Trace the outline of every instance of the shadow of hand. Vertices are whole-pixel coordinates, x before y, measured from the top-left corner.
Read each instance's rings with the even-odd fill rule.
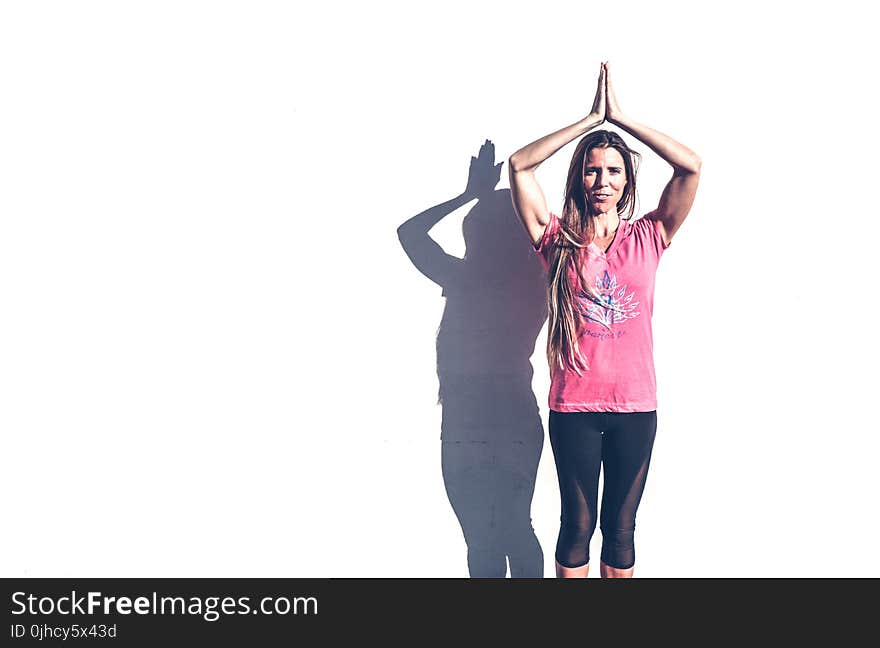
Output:
[[[495,186],[499,183],[503,162],[495,163],[495,150],[494,143],[487,139],[480,149],[478,157],[471,157],[468,180],[465,192],[468,196],[478,198],[494,191]]]

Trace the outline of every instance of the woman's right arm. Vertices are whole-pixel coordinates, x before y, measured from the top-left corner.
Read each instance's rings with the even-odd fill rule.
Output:
[[[511,155],[508,161],[511,194],[515,211],[520,219],[534,244],[539,242],[549,221],[549,212],[543,192],[535,177],[535,171],[539,165],[564,146],[596,127],[602,124],[605,118],[605,69],[603,63],[600,67],[598,86],[592,109],[589,115],[573,124],[548,135],[524,147]]]

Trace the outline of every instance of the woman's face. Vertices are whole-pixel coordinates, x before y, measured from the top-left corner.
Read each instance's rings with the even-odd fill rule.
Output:
[[[590,150],[584,164],[584,190],[588,200],[597,212],[606,213],[616,209],[617,204],[621,200],[626,182],[626,174],[623,157],[615,148],[610,147],[604,148],[598,147]]]

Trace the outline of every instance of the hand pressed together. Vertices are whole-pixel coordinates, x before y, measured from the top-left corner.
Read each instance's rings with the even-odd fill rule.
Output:
[[[608,62],[602,62],[600,66],[597,89],[592,108],[588,118],[592,120],[597,120],[600,124],[607,120],[609,122],[615,124],[623,117],[613,89],[610,78]]]

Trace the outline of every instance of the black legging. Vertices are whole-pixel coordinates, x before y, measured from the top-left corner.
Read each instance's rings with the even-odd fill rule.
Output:
[[[595,529],[600,465],[604,467],[604,479],[600,526],[602,533],[601,561],[613,568],[628,569],[635,564],[634,535],[636,513],[645,485],[657,424],[656,411],[627,413],[599,412],[562,413],[551,410],[549,417],[549,434],[556,464],[562,504],[561,525],[556,550],[556,560],[565,567],[578,567],[589,563],[589,543]]]

